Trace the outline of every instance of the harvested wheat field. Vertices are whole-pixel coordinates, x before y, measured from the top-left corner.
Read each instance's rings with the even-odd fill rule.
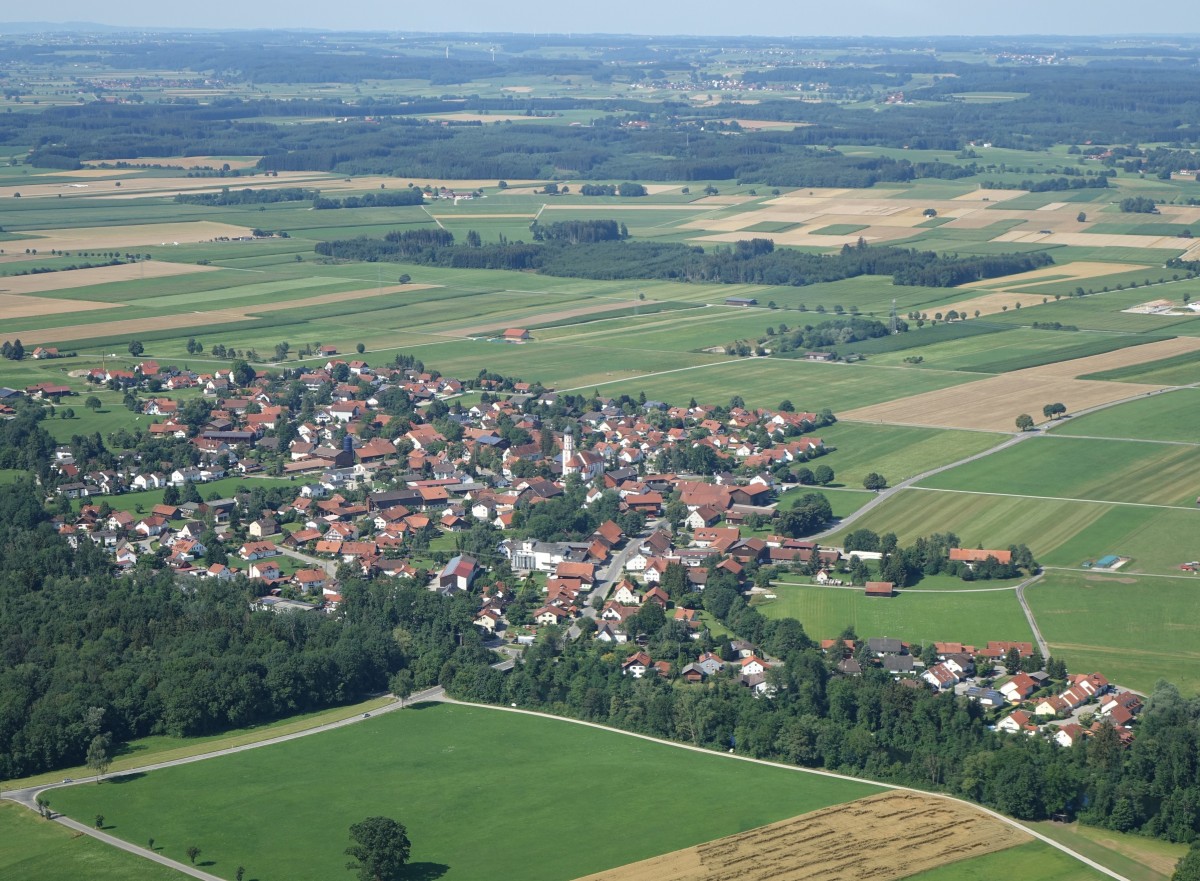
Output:
[[[72,251],[203,242],[221,238],[249,237],[252,233],[249,228],[208,221],[81,228],[45,229],[37,231],[37,238],[8,242],[6,248],[35,248],[44,252],[54,249]]]
[[[958,286],[965,288],[980,288],[1000,292],[1036,285],[1048,280],[1065,280],[1069,281],[1099,277],[1132,271],[1150,269],[1144,264],[1110,263],[1086,261],[1077,261],[1061,265],[1055,264],[1035,270],[1005,277],[1001,282],[993,281],[982,283],[970,283]]]
[[[0,321],[31,317],[53,315],[113,308],[115,304],[98,302],[45,298],[6,293],[0,289]]]
[[[1143,363],[1200,350],[1200,338],[1180,337],[1092,356],[1010,372],[967,384],[925,393],[853,410],[839,415],[846,420],[950,428],[1014,431],[1016,417],[1023,413],[1042,423],[1042,406],[1051,401],[1062,402],[1073,412],[1155,391],[1164,386],[1076,379],[1082,375]]]
[[[1148,362],[1194,352],[1200,351],[1200,337],[1177,337],[1081,358],[1053,363],[1016,372],[1022,375],[1044,377],[1074,377]]]
[[[0,292],[11,294],[29,294],[47,291],[62,290],[116,282],[160,278],[192,273],[216,270],[220,267],[153,261],[144,261],[113,266],[105,266],[50,273],[8,277],[0,276]]]
[[[150,331],[166,329],[182,329],[202,325],[254,320],[262,314],[357,299],[363,299],[400,292],[412,292],[439,286],[434,285],[409,284],[327,294],[296,300],[272,303],[238,309],[200,311],[150,318],[133,318],[21,332],[22,344],[42,344],[114,336],[133,336]],[[37,303],[47,302],[38,298]]]
[[[1032,840],[1030,836],[971,807],[930,796],[891,791],[661,856],[588,876],[580,881],[745,881],[862,881],[889,881],[960,860],[1011,847]]]
[[[1037,422],[1043,422],[1042,409],[1047,402],[1062,401],[1072,412],[1154,391],[1161,387],[1121,382],[1102,382],[1032,375],[1026,370],[991,377],[967,384],[908,397],[839,414],[845,420],[931,427],[972,429],[1013,432],[1017,415],[1028,414]]]

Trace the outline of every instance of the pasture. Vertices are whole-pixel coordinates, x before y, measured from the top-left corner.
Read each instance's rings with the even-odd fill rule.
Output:
[[[975,582],[973,591],[902,592],[893,598],[866,597],[861,587],[852,589],[796,584],[774,583],[771,589],[778,599],[756,602],[756,608],[769,618],[796,618],[813,639],[833,638],[851,626],[860,638],[892,637],[911,642],[952,641],[985,645],[990,640],[1029,641],[1031,633],[1011,585],[995,590],[989,582]]]
[[[57,789],[51,796],[56,808],[81,818],[104,812],[111,833],[140,845],[153,836],[165,855],[185,861],[184,849],[193,843],[202,849],[207,871],[230,879],[239,863],[258,881],[343,877],[349,824],[379,813],[403,821],[413,842],[411,871],[435,872],[449,881],[507,876],[550,881],[573,878],[715,839],[878,792],[878,787],[733,761],[561,721],[463,705],[434,705],[400,711],[317,736],[102,784]],[[545,847],[546,837],[567,816],[585,816],[599,828],[617,828],[629,814],[627,798],[596,798],[592,787],[578,785],[581,777],[603,781],[612,792],[635,794],[638,810],[673,818],[653,835],[575,835],[569,847]],[[500,804],[519,811],[518,823],[493,823]],[[687,786],[646,786],[648,779],[687,779]],[[273,830],[270,835],[246,835],[253,828]]]
[[[923,480],[921,487],[1049,498],[1063,498],[1178,506],[1193,509],[1196,496],[1200,493],[1200,470],[1195,468],[1196,449],[1191,446],[1166,445],[1142,441],[1095,439],[1056,435],[1031,438],[1020,444]]]
[[[1025,592],[1041,631],[1056,655],[1064,658],[1075,672],[1097,669],[1121,685],[1149,693],[1159,678],[1175,683],[1185,695],[1200,693],[1200,577],[1176,571],[1176,577],[1132,577],[1121,570],[1111,574],[1052,571]]]
[[[0,802],[0,876],[11,879],[36,879],[40,881],[76,881],[81,878],[90,881],[177,881],[181,876],[173,870],[128,853],[54,823],[47,822],[25,808],[10,802]]]

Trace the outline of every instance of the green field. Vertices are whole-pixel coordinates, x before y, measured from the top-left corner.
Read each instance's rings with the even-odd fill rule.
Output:
[[[1052,430],[1057,435],[1129,438],[1200,444],[1200,389],[1182,389],[1170,393],[1140,399],[1063,421]]]
[[[258,881],[345,878],[346,829],[364,817],[383,813],[405,823],[413,843],[412,867],[445,879],[515,878],[560,881],[682,848],[879,791],[877,787],[738,762],[559,721],[475,707],[442,705],[402,711],[311,738],[159,771],[122,782],[70,787],[50,794],[55,808],[84,819],[104,812],[111,833],[140,844],[154,836],[164,855],[184,861],[188,845],[201,847],[207,871],[230,879],[239,863]],[[546,835],[567,817],[598,829],[615,828],[630,814],[631,798],[646,815],[672,818],[649,834],[578,835],[562,846],[546,847]],[[603,782],[611,797],[601,797],[580,779]],[[497,811],[517,814],[519,822],[495,825]],[[646,785],[648,780],[687,780],[684,786]]]
[[[993,881],[1001,877],[1014,877],[1026,881],[1100,881],[1107,877],[1048,845],[1037,840],[1026,844],[952,863],[906,877],[903,881]]]
[[[1198,510],[1125,506],[1103,503],[906,489],[825,541],[836,546],[852,529],[869,528],[881,534],[893,530],[902,544],[935,532],[952,532],[960,537],[962,547],[1007,547],[1014,544],[1027,544],[1041,564],[1073,568],[1111,553],[1132,558],[1123,570],[1133,573],[1178,574],[1178,564],[1200,558],[1200,538],[1197,533]]]
[[[177,881],[183,876],[173,870],[118,849],[57,824],[45,821],[30,811],[13,803],[0,803],[0,876],[10,879],[26,879],[44,881]]]
[[[725,403],[733,393],[740,394],[748,407],[774,407],[785,398],[791,400],[798,409],[817,410],[827,407],[837,412],[890,400],[896,397],[944,388],[973,381],[978,378],[963,373],[876,368],[869,365],[824,363],[754,358],[745,358],[691,370],[679,370],[627,380],[601,383],[598,388],[606,395],[628,394],[635,397],[642,390],[651,398],[673,403],[685,403],[693,396],[699,401]]]
[[[1096,380],[1123,381],[1139,383],[1170,385],[1186,385],[1200,383],[1200,360],[1195,353],[1186,353],[1168,358],[1085,375],[1080,378]]]
[[[1168,679],[1188,695],[1200,692],[1200,577],[1176,571],[1177,577],[1130,577],[1120,572],[1109,575],[1053,571],[1025,593],[1044,636],[1056,654],[1064,657],[1075,671],[1097,669],[1122,685],[1149,693],[1158,679]],[[1119,622],[1119,626],[1105,626],[1105,622]]]
[[[977,492],[1178,506],[1193,507],[1200,490],[1200,470],[1195,467],[1196,452],[1192,446],[1167,445],[1141,441],[1095,439],[1056,435],[1031,438],[1026,442],[923,480],[921,487]]]
[[[765,615],[771,618],[791,617],[798,619],[812,639],[834,638],[848,626],[852,626],[859,637],[894,637],[913,642],[956,641],[985,646],[989,640],[1030,640],[1032,635],[1013,590],[939,591],[935,593],[903,593],[891,598],[867,598],[861,589],[832,588],[813,585],[774,584],[772,590],[778,598],[755,605]]]
[[[1077,823],[1067,824],[1044,821],[1026,824],[1050,838],[1103,865],[1118,872],[1132,881],[1169,881],[1176,863],[1187,851],[1186,846],[1134,834],[1128,834]]]
[[[834,469],[837,483],[850,487],[861,488],[864,476],[872,471],[884,474],[892,484],[928,470],[957,461],[985,450],[1003,441],[1005,436],[987,432],[946,430],[852,422],[840,422],[814,432],[828,446],[837,450],[808,465],[827,464]]]

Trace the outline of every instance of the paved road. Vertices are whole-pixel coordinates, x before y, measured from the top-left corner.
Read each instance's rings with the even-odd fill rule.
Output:
[[[1038,581],[1044,576],[1045,572],[1041,572],[1021,582],[1016,588],[1016,592],[1019,603],[1034,636],[1043,658],[1049,658],[1051,654],[1047,643],[1042,634],[1025,596],[1025,589]]]
[[[330,576],[336,576],[337,562],[332,560],[325,560],[313,557],[280,545],[278,550],[284,555],[303,562],[308,566],[314,568],[318,568],[326,572]]]
[[[637,548],[643,539],[651,533],[652,529],[649,524],[639,535],[628,537],[624,548],[614,556],[598,581],[594,590],[589,593],[583,611],[585,617],[596,618],[598,613],[592,604],[595,597],[606,597],[613,584],[621,575],[628,560],[637,553]]]

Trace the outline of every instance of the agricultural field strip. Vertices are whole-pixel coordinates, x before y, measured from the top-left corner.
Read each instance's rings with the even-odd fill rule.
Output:
[[[801,767],[709,750],[702,747],[671,741],[607,726],[592,722],[523,709],[461,702],[446,697],[440,686],[409,697],[410,704],[430,700],[510,713],[539,717],[616,733],[650,742],[727,759],[746,762],[858,784],[867,783],[889,791],[912,793],[924,799],[935,799],[948,802],[980,812],[1016,830],[1026,833],[1116,881],[1130,881],[1123,876],[1018,821],[985,807],[948,795],[861,779],[829,771]],[[256,743],[128,770],[124,774],[144,773],[156,769],[191,763],[297,739],[363,721],[364,717],[357,716],[347,719]],[[4,796],[32,809],[36,796],[63,784],[7,792]],[[84,824],[65,818],[56,818],[57,822],[110,843],[109,836]],[[375,715],[401,709],[403,704],[397,701],[374,711]],[[143,849],[120,841],[119,846],[144,856]],[[187,872],[208,881],[225,881],[214,876]],[[95,781],[94,777],[74,781],[72,785]],[[172,862],[172,866],[186,872],[190,867]]]
[[[1196,582],[1196,575],[1179,575],[1160,573],[1139,572],[1133,576],[1139,579],[1144,578],[1161,578],[1185,580],[1191,582]],[[1076,567],[1070,567],[1045,565],[1041,567],[1048,571],[1054,571],[1071,572],[1083,574],[1095,574],[1095,570]],[[1113,574],[1120,574],[1119,570]]]
[[[928,492],[936,492],[983,496],[1034,499],[1049,501],[1060,501],[1157,509],[1182,510],[1195,512],[1200,510],[1196,506],[1170,505],[1072,497],[1048,496],[1014,493],[992,492],[920,486],[911,486],[910,489]]]

